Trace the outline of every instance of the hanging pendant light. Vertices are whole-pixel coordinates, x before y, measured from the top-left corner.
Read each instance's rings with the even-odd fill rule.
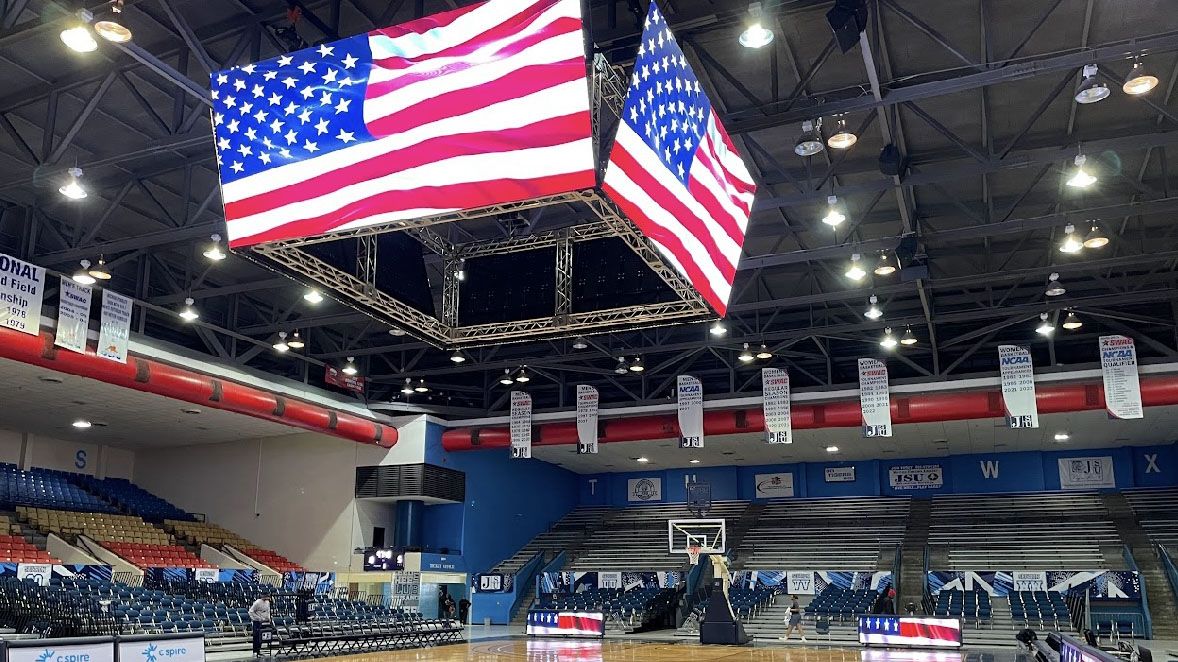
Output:
[[[860,254],[854,253],[851,258],[851,262],[844,275],[848,278],[854,281],[861,281],[866,275],[866,271],[863,270],[859,263],[861,258]]]
[[[916,344],[918,341],[911,329],[910,326],[907,326],[905,332],[899,341],[901,345],[910,346]]]
[[[1075,188],[1086,188],[1097,182],[1097,178],[1086,170],[1083,166],[1086,162],[1086,157],[1082,154],[1075,156],[1074,163],[1076,167],[1072,175],[1066,182],[1067,186]]]
[[[220,234],[212,234],[210,238],[211,239],[211,243],[207,249],[202,253],[204,257],[215,262],[224,260],[227,256],[220,244],[221,238]]]
[[[617,360],[617,364],[615,368],[614,373],[619,375],[623,375],[627,374],[628,370],[625,357],[619,356]]]
[[[738,40],[741,45],[747,48],[755,49],[763,47],[772,42],[775,34],[761,23],[762,14],[760,2],[752,2],[749,7],[750,23],[740,35]]]
[[[430,391],[429,387],[425,385],[424,378],[420,378],[418,383],[414,390],[417,393],[425,393]]]
[[[871,295],[869,299],[869,306],[864,315],[865,318],[872,320],[879,320],[883,315],[883,311],[878,306],[878,299],[876,295]]]
[[[455,349],[453,353],[449,357],[451,362],[458,364],[465,362],[466,358],[459,350]]]
[[[1083,247],[1088,248],[1095,249],[1103,247],[1109,243],[1109,238],[1101,231],[1096,223],[1092,223],[1090,231],[1083,241]]]
[[[827,197],[828,205],[828,213],[823,217],[822,222],[832,227],[836,227],[845,221],[845,215],[839,210],[837,196],[831,195]]]
[[[513,385],[515,380],[511,376],[510,369],[504,369],[504,376],[500,378],[499,383],[505,385]]]
[[[1067,330],[1074,330],[1082,327],[1083,323],[1073,311],[1069,311],[1062,325],[1063,328]]]
[[[277,352],[284,353],[288,351],[290,347],[286,340],[287,335],[285,331],[280,331],[278,334],[278,339],[272,346]]]
[[[1065,235],[1063,240],[1059,246],[1059,251],[1066,254],[1078,254],[1084,247],[1084,243],[1080,241],[1076,235],[1074,226],[1070,223],[1065,226]]]
[[[582,337],[577,337],[572,344],[571,347],[576,350],[582,350],[587,348],[588,344],[586,340]]]
[[[715,337],[721,337],[727,334],[727,326],[721,321],[717,320],[709,327],[709,334]]]
[[[1122,89],[1127,94],[1135,96],[1146,94],[1155,88],[1159,84],[1159,79],[1147,72],[1145,68],[1140,61],[1135,61],[1127,77]]]
[[[758,359],[762,360],[766,360],[770,359],[774,356],[768,349],[765,343],[762,343],[758,351],[755,356]]]
[[[1084,67],[1083,72],[1083,79],[1078,87],[1074,97],[1077,103],[1084,104],[1091,104],[1102,100],[1108,97],[1110,93],[1108,86],[1097,79],[1098,67],[1094,64],[1089,64]]]
[[[357,375],[359,371],[354,362],[354,357],[348,357],[347,362],[341,370],[342,373],[346,375],[351,376]]]
[[[878,263],[873,271],[876,275],[885,276],[892,274],[897,270],[893,263],[888,258],[887,254],[881,252]]]
[[[98,48],[98,44],[86,23],[82,20],[76,20],[68,27],[60,33],[60,39],[67,47],[76,52],[83,53],[93,52]]]
[[[825,147],[820,135],[819,130],[821,126],[821,119],[813,121],[809,120],[803,121],[801,134],[795,143],[794,152],[798,155],[804,157],[809,157],[817,154],[823,151]]]
[[[288,340],[288,346],[292,349],[301,349],[306,346],[304,342],[301,338],[298,330],[294,330],[292,337]]]
[[[753,361],[755,358],[754,354],[750,351],[749,343],[743,343],[743,349],[741,353],[737,357],[741,362],[746,363]]]
[[[835,149],[844,150],[849,148],[857,142],[857,135],[848,129],[845,118],[840,117],[836,125],[836,131],[827,139],[827,144],[830,148]]]
[[[1045,291],[1045,295],[1049,297],[1055,297],[1060,296],[1066,293],[1066,290],[1059,281],[1059,273],[1051,273],[1049,277],[1049,283],[1047,288]]]
[[[100,255],[96,265],[93,266],[88,269],[88,274],[97,280],[109,280],[112,278],[112,274],[107,270],[105,261],[101,255]]]
[[[1036,333],[1045,336],[1049,336],[1054,332],[1055,327],[1048,319],[1048,313],[1045,312],[1040,314],[1041,321],[1039,325],[1036,329]]]
[[[881,347],[889,350],[893,349],[897,346],[898,342],[894,335],[892,333],[892,329],[888,327],[879,343]]]
[[[639,373],[644,371],[645,367],[642,360],[642,357],[636,356],[633,362],[629,367],[629,371]]]
[[[526,367],[521,367],[519,374],[515,378],[517,382],[521,383],[525,383],[529,382],[531,378],[526,371]]]
[[[88,196],[88,192],[82,185],[80,179],[83,173],[82,169],[77,167],[72,167],[67,170],[67,181],[58,189],[59,193],[68,199],[73,200],[79,200],[84,199]]]
[[[186,306],[177,314],[185,321],[191,323],[199,318],[199,314],[194,307],[194,299],[191,297],[187,297],[184,302]]]
[[[411,395],[415,392],[411,382],[411,378],[407,377],[405,379],[405,383],[401,390],[401,393],[407,395]]]
[[[304,300],[313,305],[317,304],[322,302],[324,298],[320,292],[316,289],[308,289],[303,296]]]
[[[132,31],[121,22],[126,20],[123,16],[123,0],[112,0],[110,14],[103,19],[95,22],[94,27],[95,32],[109,42],[120,44],[130,42],[133,36]]]

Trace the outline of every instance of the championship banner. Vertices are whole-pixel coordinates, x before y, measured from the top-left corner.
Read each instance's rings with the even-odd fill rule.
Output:
[[[686,375],[679,375],[677,379],[677,410],[680,433],[679,442],[679,448],[703,448],[703,397],[702,384],[697,378]]]
[[[512,391],[510,395],[510,435],[511,457],[515,459],[526,459],[531,458],[532,430],[532,399],[528,393],[520,391]]]
[[[767,441],[771,444],[789,444],[793,442],[792,436],[790,396],[790,385],[787,371],[776,368],[763,368],[761,372],[763,396],[763,414]]]
[[[877,359],[861,358],[858,361],[860,397],[864,437],[892,437],[892,425],[890,413],[890,399],[888,387],[888,372],[885,364]]]
[[[1000,378],[1007,425],[1011,428],[1039,428],[1033,369],[1030,351],[1025,347],[1014,345],[999,345],[998,350],[1000,365]]]
[[[578,441],[577,454],[596,454],[598,450],[598,418],[600,397],[598,392],[594,387],[587,385],[577,385],[576,421]]]
[[[1079,489],[1083,490],[1103,488],[1116,488],[1116,482],[1112,456],[1099,456],[1097,457],[1083,457],[1059,458],[1058,463],[1061,489]]]
[[[324,380],[327,384],[363,395],[365,389],[365,377],[358,375],[350,375],[346,374],[339,369],[331,365],[325,365]]]
[[[102,296],[98,342],[96,352],[97,356],[122,363],[126,363],[128,355],[128,347],[133,304],[132,299],[104,288]]]
[[[41,310],[45,286],[45,270],[7,255],[0,254],[0,325],[35,336],[39,333]]]
[[[64,275],[60,280],[59,305],[54,345],[83,354],[86,349],[92,292],[90,288],[78,284]]]
[[[1134,341],[1125,335],[1100,336],[1099,343],[1106,407],[1107,411],[1112,417],[1120,419],[1134,419],[1143,418],[1143,411]]]

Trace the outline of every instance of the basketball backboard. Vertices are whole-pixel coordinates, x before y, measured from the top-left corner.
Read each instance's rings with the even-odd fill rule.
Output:
[[[726,550],[726,526],[724,518],[717,519],[674,519],[668,520],[668,541],[670,553],[687,553],[689,547],[698,546],[701,553],[710,554],[723,554]]]

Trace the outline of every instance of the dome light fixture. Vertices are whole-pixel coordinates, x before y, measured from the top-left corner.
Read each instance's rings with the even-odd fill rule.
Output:
[[[1159,79],[1148,72],[1139,60],[1135,60],[1131,70],[1126,77],[1126,80],[1122,88],[1125,93],[1130,95],[1137,96],[1145,94],[1154,89],[1159,84]]]
[[[1082,104],[1089,104],[1098,102],[1106,98],[1110,95],[1110,91],[1107,85],[1096,78],[1098,73],[1098,68],[1096,64],[1088,64],[1083,69],[1083,78],[1077,89],[1074,97],[1076,102]]]
[[[98,44],[87,24],[93,18],[90,13],[84,10],[78,13],[78,19],[73,21],[70,26],[63,30],[60,34],[60,39],[67,47],[76,52],[82,53],[93,52],[98,48]]]
[[[645,367],[642,360],[642,357],[636,356],[633,361],[629,367],[629,371],[639,373],[644,371]]]
[[[1051,336],[1055,330],[1055,326],[1048,319],[1048,313],[1045,312],[1040,314],[1040,323],[1036,329],[1036,333],[1046,337]]]
[[[1078,154],[1074,159],[1074,163],[1076,167],[1072,175],[1066,182],[1067,186],[1075,188],[1087,188],[1098,181],[1097,177],[1085,170],[1083,166],[1086,162],[1086,156],[1082,154]]]
[[[837,121],[835,133],[828,138],[827,144],[830,148],[842,150],[848,149],[854,145],[857,141],[857,135],[848,129],[845,118],[841,117]]]
[[[119,22],[123,11],[123,0],[111,0],[110,15],[94,24],[95,32],[109,42],[121,44],[131,41],[133,34],[129,28]]]
[[[393,327],[388,330],[389,334],[395,337],[402,337],[408,334],[405,330],[398,327]],[[321,296],[319,300],[322,300]]]
[[[1059,274],[1054,272],[1050,274],[1048,286],[1044,294],[1049,297],[1055,297],[1060,296],[1066,293],[1066,289],[1059,281]]]
[[[417,393],[425,393],[430,391],[429,387],[425,383],[422,377],[418,382],[417,386],[414,387],[414,391]]]
[[[839,451],[839,447],[835,445],[830,445],[825,448],[826,453],[836,453]]]
[[[413,387],[411,382],[411,378],[407,377],[405,379],[405,383],[400,392],[405,395],[412,395],[415,391]]]
[[[220,247],[221,236],[218,234],[212,234],[210,238],[211,242],[210,246],[203,252],[203,256],[210,260],[215,262],[224,260],[227,256],[223,249]]]
[[[460,282],[464,282],[466,278],[465,265],[466,261],[465,258],[459,258],[456,268],[455,275],[456,280]]]
[[[1055,442],[1061,442],[1069,440],[1070,436],[1068,432],[1064,431],[1061,431],[1054,433],[1053,438]]]
[[[869,306],[864,315],[865,318],[872,320],[879,320],[883,315],[883,311],[878,306],[878,297],[874,294],[869,297]]]
[[[341,370],[342,373],[349,376],[354,376],[358,374],[358,369],[354,361],[354,357],[347,357],[347,362]]]
[[[71,426],[77,429],[87,429],[91,428],[93,424],[89,420],[83,419],[77,419],[71,423]]]
[[[738,41],[744,48],[757,49],[772,43],[775,34],[769,29],[763,26],[761,19],[761,2],[752,2],[749,7],[751,22],[739,36]]]
[[[194,299],[191,297],[187,297],[184,302],[186,306],[177,314],[186,322],[192,323],[199,318],[199,314],[194,307]]]
[[[573,349],[578,350],[583,350],[587,348],[588,344],[586,340],[582,337],[578,336],[571,345]]]
[[[614,370],[615,374],[622,375],[627,374],[628,370],[626,364],[626,358],[620,355],[617,359],[617,364]]]
[[[84,199],[88,196],[88,192],[82,185],[80,180],[83,173],[82,169],[75,166],[67,169],[67,179],[63,185],[59,187],[59,193],[70,200],[79,200]]]
[[[1083,241],[1083,247],[1088,248],[1095,249],[1103,247],[1109,243],[1109,238],[1099,229],[1098,225],[1094,222],[1091,227],[1090,231]]]
[[[891,350],[897,346],[898,342],[892,332],[892,328],[888,327],[885,330],[884,334],[879,343],[884,349]]]
[[[519,374],[515,378],[517,382],[522,383],[528,383],[531,379],[526,371],[526,367],[521,367]]]
[[[292,335],[287,344],[292,349],[301,349],[305,347],[305,344],[302,338],[301,338],[298,330],[295,330]]]
[[[709,334],[716,337],[721,337],[727,334],[727,326],[721,321],[717,319],[709,328]]]
[[[905,332],[899,341],[900,345],[909,346],[916,344],[918,341],[912,331],[910,326],[907,326]]]
[[[755,356],[757,359],[766,360],[773,358],[773,354],[769,351],[765,343],[762,343],[759,350]]]
[[[795,143],[794,151],[798,156],[809,157],[817,154],[823,151],[825,147],[820,135],[819,130],[821,127],[821,118],[814,120],[805,120],[802,124],[802,132]]]
[[[1076,235],[1074,225],[1068,223],[1064,229],[1065,236],[1058,249],[1061,253],[1070,254],[1076,254],[1082,251],[1084,244]]]
[[[106,269],[106,264],[102,256],[99,256],[97,264],[89,268],[87,273],[96,280],[109,280],[112,278],[112,274]]]
[[[72,275],[71,279],[78,284],[88,286],[96,283],[96,279],[88,272],[91,265],[90,261],[85,259],[80,261],[81,268]]]
[[[1067,330],[1075,330],[1081,328],[1083,325],[1082,321],[1076,315],[1073,311],[1069,311],[1065,318],[1065,319],[1061,326]]]
[[[510,369],[504,369],[504,376],[500,378],[499,383],[505,385],[512,385],[515,381],[512,377],[510,373]]]
[[[304,300],[313,305],[317,305],[325,299],[317,289],[309,288],[303,295]]]
[[[855,252],[851,257],[851,262],[844,275],[848,278],[857,282],[862,280],[867,275],[860,265],[861,255]]]
[[[451,362],[458,364],[465,362],[467,358],[458,350],[456,348],[449,358]]]
[[[838,200],[836,195],[831,195],[827,197],[828,207],[828,213],[823,217],[822,222],[834,228],[843,223],[846,219],[845,214],[842,213],[838,207]]]
[[[749,343],[743,343],[743,349],[741,353],[737,357],[741,362],[746,363],[753,361],[755,358],[754,354],[750,351]]]
[[[286,353],[290,348],[290,346],[286,339],[288,334],[284,331],[280,331],[278,334],[278,341],[271,346],[279,353]]]
[[[873,271],[876,275],[883,276],[891,275],[893,273],[897,270],[895,266],[888,258],[887,254],[881,251],[878,263]]]

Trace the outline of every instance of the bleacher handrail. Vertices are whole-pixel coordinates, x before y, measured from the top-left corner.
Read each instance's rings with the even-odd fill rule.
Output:
[[[1150,613],[1146,584],[1143,578],[1140,582],[1141,605],[1146,638],[1153,638],[1152,621]],[[1140,576],[1140,572],[1131,550],[1127,544],[1123,546],[1123,557],[1129,569],[1135,572]]]
[[[1178,568],[1175,564],[1164,545],[1158,544],[1155,547],[1172,592],[1177,600],[1178,598]]]
[[[534,583],[538,573],[544,565],[544,551],[539,551],[534,554],[514,576],[513,584],[514,598],[508,612],[508,621],[514,618],[519,609],[522,598],[527,592],[525,588],[528,582]]]

